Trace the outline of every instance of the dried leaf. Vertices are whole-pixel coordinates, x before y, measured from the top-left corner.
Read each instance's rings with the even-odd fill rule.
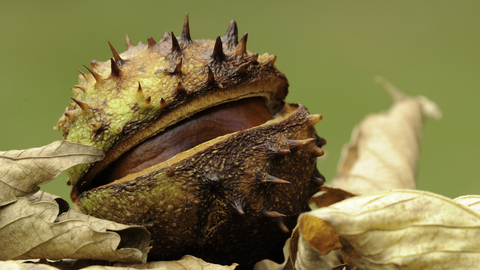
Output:
[[[16,201],[18,197],[25,197],[33,194],[39,190],[38,185],[44,184],[58,176],[64,170],[78,164],[94,162],[103,159],[104,155],[102,151],[93,147],[62,141],[56,141],[48,145],[39,148],[35,148],[24,150],[13,150],[5,152],[0,152],[0,207]]]
[[[340,188],[358,195],[396,188],[415,188],[415,179],[420,142],[424,116],[441,117],[441,112],[433,102],[424,97],[411,98],[406,96],[382,78],[378,80],[391,94],[395,102],[388,112],[367,116],[353,131],[350,143],[344,146],[338,168],[338,177],[331,182],[331,187]]]
[[[295,230],[297,237],[292,236],[291,241],[290,256],[285,268],[287,270],[294,270],[292,269],[301,270],[329,270],[333,267],[327,261],[323,259],[319,251],[310,244],[303,236],[299,231],[300,230]],[[325,236],[328,238],[328,234],[324,234],[321,236]]]
[[[83,268],[74,267],[75,269],[82,270],[134,270],[138,269],[161,270],[233,270],[238,264],[233,264],[229,266],[219,265],[205,262],[203,260],[190,255],[186,255],[179,260],[175,261],[160,261],[137,264],[117,263],[113,266],[93,265]],[[10,269],[8,267],[18,267],[11,269],[28,270],[54,270],[63,269],[63,267],[58,268],[45,264],[41,264],[23,263],[19,261],[13,261],[1,262],[0,260],[0,269]],[[69,270],[74,268],[65,267]],[[57,265],[57,262],[52,263]]]
[[[0,247],[10,247],[0,249],[0,260],[17,260],[22,259],[45,258],[54,260],[67,259],[84,259],[129,262],[145,262],[149,248],[150,234],[143,226],[130,226],[96,218],[76,212],[65,207],[66,202],[61,203],[61,208],[57,202],[62,200],[41,192],[28,199],[19,197],[17,202],[0,208]]]
[[[355,196],[355,195],[351,193],[341,189],[333,188],[324,186],[320,189],[322,190],[316,194],[309,200],[309,204],[314,204],[318,208],[327,206]]]
[[[133,269],[142,269],[175,270],[233,270],[239,264],[233,264],[229,266],[219,265],[206,262],[201,259],[195,257],[190,255],[187,255],[176,261],[166,261],[150,262],[136,265],[119,263],[115,264],[116,268],[104,268],[110,270],[122,270],[126,269],[120,267],[127,267]]]
[[[285,270],[305,270],[310,269],[329,270],[336,265],[340,264],[338,257],[340,255],[330,251],[341,248],[341,245],[337,233],[326,223],[322,220],[308,215],[303,215],[297,226],[292,233],[292,237],[290,238],[289,255]]]
[[[303,237],[308,243],[319,251],[321,255],[326,255],[331,251],[342,247],[340,243],[338,234],[326,223],[322,220],[308,215],[303,215],[299,221],[299,225],[300,233]],[[322,233],[317,233],[319,231]]]
[[[16,261],[0,261],[0,269],[17,270],[58,270],[58,268],[44,264],[30,264],[23,263]]]
[[[480,196],[478,195],[466,195],[454,199],[454,201],[461,204],[466,206],[479,213],[480,213]]]
[[[465,206],[445,197],[428,192],[412,190],[395,190],[351,198],[330,206],[302,214],[323,220],[337,233],[343,246],[342,250],[345,260],[359,269],[454,269],[476,269],[480,263],[480,214]],[[309,247],[299,247],[299,250],[313,248]],[[300,223],[306,220],[301,218]]]

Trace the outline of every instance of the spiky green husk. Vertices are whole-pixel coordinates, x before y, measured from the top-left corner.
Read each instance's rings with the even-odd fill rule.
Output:
[[[80,83],[73,89],[74,95],[68,108],[57,124],[57,129],[63,129],[63,135],[66,140],[96,147],[108,153],[114,147],[120,149],[114,159],[130,148],[147,138],[152,136],[175,123],[209,107],[250,96],[263,96],[269,100],[269,107],[274,112],[282,107],[288,85],[285,76],[274,67],[275,57],[267,53],[262,55],[254,54],[246,50],[247,33],[238,43],[236,33],[236,25],[233,21],[224,37],[213,40],[190,40],[189,30],[184,30],[182,35],[177,39],[174,34],[165,33],[158,43],[149,38],[149,45],[140,44],[134,47],[129,44],[127,52],[119,54],[112,48],[114,57],[106,62],[92,61],[89,75],[82,73],[78,78]],[[90,169],[91,165],[79,165],[67,171],[73,186]],[[134,143],[126,143],[126,137]],[[111,161],[108,154],[105,161]],[[124,141],[122,145],[118,146],[119,141]]]

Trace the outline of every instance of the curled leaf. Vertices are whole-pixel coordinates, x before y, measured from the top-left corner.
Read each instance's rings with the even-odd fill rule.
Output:
[[[424,116],[441,117],[441,112],[433,102],[424,97],[407,97],[384,79],[380,78],[378,80],[391,94],[395,102],[388,112],[368,116],[353,130],[350,144],[344,146],[338,168],[338,177],[331,182],[331,187],[340,188],[359,195],[385,190],[399,188],[405,188],[414,189],[421,134],[422,132]]]
[[[39,190],[38,185],[44,184],[58,176],[63,171],[77,164],[94,162],[103,159],[104,155],[102,151],[94,147],[77,144],[64,141],[56,141],[48,145],[39,148],[35,148],[24,150],[13,150],[5,152],[0,152],[0,207],[16,201],[18,197],[24,197],[32,195]]]
[[[303,214],[322,220],[326,223],[339,235],[344,259],[359,269],[476,269],[480,263],[480,214],[465,206],[445,197],[428,192],[412,190],[395,190],[350,198],[341,202]],[[300,226],[306,226],[302,222],[312,220],[300,218]],[[317,233],[321,234],[325,232],[317,229]]]
[[[0,249],[0,260],[13,260],[43,258],[55,260],[66,259],[83,259],[130,262],[145,262],[149,248],[150,234],[143,226],[129,226],[88,216],[65,208],[66,202],[62,202],[60,207],[57,201],[62,200],[39,192],[30,200],[26,198],[18,198],[17,202],[0,208],[0,247],[9,247]]]

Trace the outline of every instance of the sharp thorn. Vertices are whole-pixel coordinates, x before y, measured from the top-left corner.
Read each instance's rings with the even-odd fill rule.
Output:
[[[318,147],[314,144],[310,144],[309,146],[305,148],[309,153],[316,157],[319,157],[324,155],[324,150]]]
[[[120,66],[123,64],[123,60],[119,55],[110,42],[108,41],[110,47],[113,55],[113,57],[116,63]]]
[[[239,66],[239,68],[237,70],[237,74],[242,75],[246,73],[251,64],[251,62],[247,62]]]
[[[121,71],[120,67],[118,66],[116,61],[112,58],[110,58],[111,64],[111,74],[112,74],[116,77],[120,77]]]
[[[181,75],[182,73],[181,68],[182,70],[182,58],[180,58],[180,60],[178,64],[176,66],[174,72],[174,74]]]
[[[79,89],[83,92],[87,91],[86,90],[86,87],[84,86],[79,85],[75,85],[74,87]]]
[[[103,78],[97,73],[88,67],[89,66],[83,65],[88,70],[98,83],[102,83],[103,82]],[[92,62],[93,64],[93,61]]]
[[[166,102],[164,98],[161,98],[160,103],[160,109],[162,110],[167,107],[168,103]]]
[[[149,95],[149,97],[145,99],[145,100],[141,102],[140,107],[143,110],[145,110],[149,108],[150,106],[151,101],[151,97]]]
[[[138,82],[138,86],[136,96],[137,94],[137,100],[143,99],[144,97],[143,90],[141,86],[140,82]]]
[[[237,46],[238,44],[238,31],[236,22],[232,19],[227,30],[225,34],[222,38],[222,42],[226,44],[227,46],[232,48]]]
[[[84,78],[86,77],[86,74],[79,69],[77,69]]]
[[[100,131],[103,126],[103,124],[101,123],[94,123],[92,124],[94,133],[96,133]]]
[[[148,37],[147,39],[148,43],[148,49],[153,48],[151,47],[155,46],[156,42],[152,37]]]
[[[312,126],[316,125],[317,123],[321,121],[323,117],[321,116],[323,115],[317,114],[312,114],[314,115],[309,115],[307,118],[307,125]]]
[[[273,220],[279,227],[284,233],[288,233],[289,231],[288,227],[284,223],[282,218],[274,218]]]
[[[146,105],[149,105],[151,102],[151,96],[149,96],[149,97],[144,100],[146,101],[144,101]]]
[[[266,183],[279,184],[291,184],[291,182],[278,178],[267,173],[266,173],[264,178],[261,180]]]
[[[207,78],[207,85],[215,85],[215,80],[214,75],[212,71],[208,65],[207,67],[208,71]]]
[[[75,88],[71,88],[72,93],[74,97],[76,97],[81,93],[83,92],[79,89],[74,87]]]
[[[280,155],[285,156],[291,154],[291,151],[288,149],[277,149],[277,153]]]
[[[76,118],[76,115],[74,111],[73,110],[71,111],[66,111],[64,114],[65,116],[69,118],[71,122],[74,122]]]
[[[174,53],[174,52],[179,53],[181,53],[181,49],[179,44],[173,32],[171,32],[172,46],[171,52]]]
[[[211,58],[215,60],[223,60],[225,59],[225,55],[223,51],[223,47],[222,42],[220,37],[219,35],[216,39],[214,47],[213,52],[211,55]]]
[[[278,218],[287,216],[283,214],[275,211],[264,210],[261,212],[263,216],[269,217],[272,218]]]
[[[314,138],[308,138],[310,139],[296,140],[288,140],[287,138],[287,142],[290,150],[292,151],[296,151],[310,144],[317,140]]]
[[[235,55],[238,56],[242,56],[246,51],[246,47],[248,35],[248,33],[245,33],[238,44],[235,49]]]
[[[241,200],[237,200],[232,204],[233,208],[241,215],[244,215],[245,213],[243,208],[243,204]]]
[[[127,50],[128,50],[134,47],[134,46],[130,39],[128,35],[126,35],[126,42]]]
[[[85,103],[78,100],[74,98],[70,98],[83,110],[81,111],[87,111],[89,108],[89,106]]]
[[[190,34],[189,23],[189,21],[188,12],[185,17],[184,23],[181,36],[180,36],[179,40],[184,43],[186,43],[188,44],[192,42]]]
[[[184,87],[181,82],[178,82],[177,86],[176,86],[174,91],[175,95],[177,95],[181,93],[186,92],[186,91]]]

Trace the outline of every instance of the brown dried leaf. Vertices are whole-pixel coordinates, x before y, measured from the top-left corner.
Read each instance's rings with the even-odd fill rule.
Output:
[[[35,148],[24,150],[13,150],[5,152],[0,152],[0,207],[16,201],[18,197],[24,197],[32,195],[39,190],[38,185],[44,184],[57,177],[64,170],[78,164],[94,162],[103,159],[104,155],[102,151],[93,147],[62,141],[56,141],[48,145],[39,148]]]
[[[353,193],[361,195],[389,189],[402,188],[414,189],[421,134],[423,125],[424,116],[430,116],[436,118],[441,118],[441,112],[433,102],[424,97],[411,98],[406,96],[385,80],[381,78],[377,79],[391,94],[395,102],[388,112],[368,116],[354,129],[350,143],[344,146],[338,168],[338,177],[331,182],[331,187],[340,188]]]
[[[29,198],[18,198],[17,202],[0,208],[0,247],[9,247],[0,249],[0,260],[13,260],[43,258],[55,260],[68,259],[84,259],[129,262],[145,262],[149,248],[150,234],[143,226],[130,226],[92,217],[70,210],[66,212],[68,204],[62,200],[41,192]],[[63,201],[60,205],[56,201]]]
[[[315,248],[319,251],[321,255],[326,255],[331,251],[342,247],[340,243],[338,234],[326,223],[321,219],[319,219],[313,216],[305,215],[299,218],[299,230],[300,234],[311,246]]]
[[[341,201],[355,196],[355,195],[347,191],[340,189],[324,186],[320,189],[322,190],[316,194],[309,200],[309,204],[315,204],[317,208],[328,206],[330,205]]]
[[[339,236],[343,246],[342,250],[345,260],[360,269],[476,269],[480,263],[480,214],[461,204],[457,203],[450,199],[433,193],[413,190],[394,190],[351,198],[330,206],[302,214],[314,217],[325,221]],[[313,248],[309,247],[299,247],[299,250]],[[300,223],[305,219],[301,218]]]

